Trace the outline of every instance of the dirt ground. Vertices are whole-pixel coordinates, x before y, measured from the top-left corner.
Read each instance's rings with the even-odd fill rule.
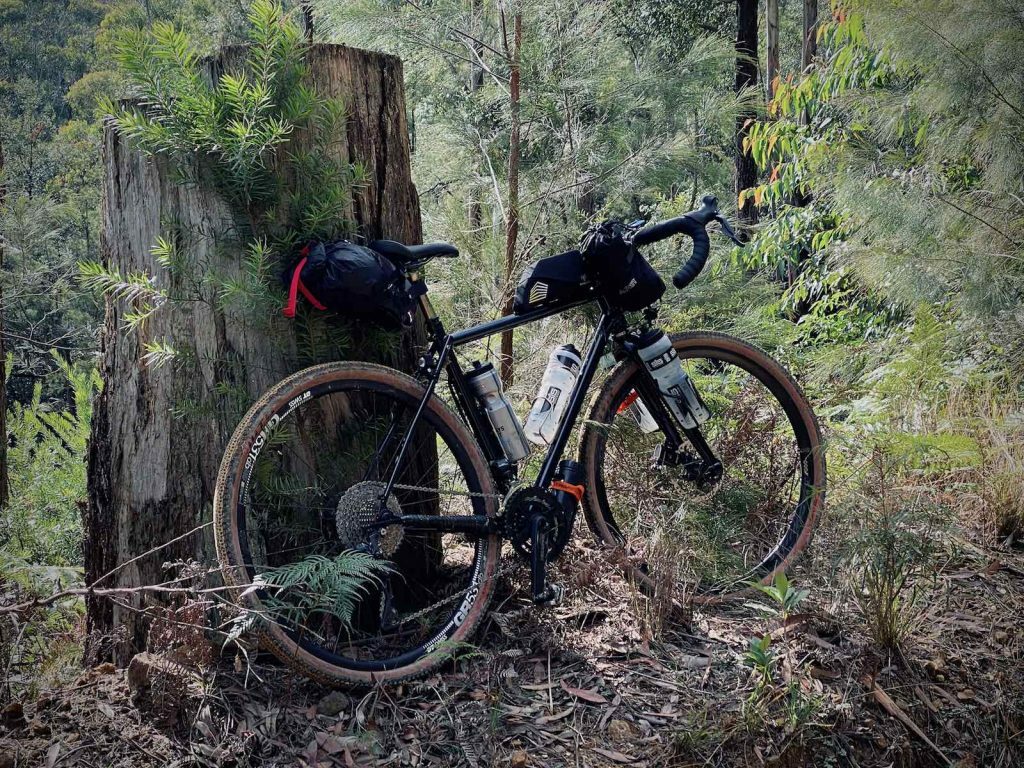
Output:
[[[575,545],[556,568],[555,578],[568,587],[568,598],[559,608],[533,609],[520,577],[503,582],[475,650],[430,679],[402,686],[355,692],[332,692],[300,679],[261,655],[251,666],[227,658],[174,684],[132,694],[125,671],[108,664],[82,672],[73,685],[6,706],[0,728],[0,766],[123,768],[145,766],[702,766],[1016,766],[1024,764],[1024,632],[1024,555],[963,545],[941,565],[901,655],[885,657],[875,653],[849,600],[833,592],[825,568],[811,561],[793,575],[811,594],[784,626],[751,600],[698,609],[691,620],[648,636],[652,609],[586,545]],[[751,639],[771,632],[777,660],[768,683],[760,686],[744,658]]]

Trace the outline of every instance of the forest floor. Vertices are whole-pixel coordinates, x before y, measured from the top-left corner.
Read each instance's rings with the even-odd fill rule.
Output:
[[[823,565],[812,559],[794,573],[794,581],[811,593],[785,625],[749,601],[698,609],[686,631],[668,629],[647,638],[641,627],[654,625],[651,608],[587,545],[575,545],[554,571],[569,592],[559,608],[533,610],[518,578],[503,582],[474,652],[431,678],[401,686],[346,693],[326,691],[260,656],[250,668],[223,660],[155,703],[152,689],[144,698],[132,695],[125,672],[107,664],[83,672],[73,684],[6,707],[0,727],[0,767],[257,766],[688,766],[692,765],[855,766],[1013,766],[1022,764],[1024,708],[1024,555],[963,543],[938,568],[902,653],[886,657],[875,652],[855,608],[835,591]],[[769,680],[761,685],[744,659],[751,640],[771,632],[777,660]]]

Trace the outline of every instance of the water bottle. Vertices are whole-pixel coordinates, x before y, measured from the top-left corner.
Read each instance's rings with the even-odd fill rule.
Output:
[[[525,432],[527,439],[538,445],[549,445],[554,438],[563,415],[571,392],[579,375],[581,360],[578,350],[571,344],[558,346],[551,354],[537,394],[525,423]]]
[[[643,363],[654,379],[667,404],[684,428],[690,429],[710,419],[711,413],[701,399],[683,368],[668,336],[660,330],[651,330],[644,334],[638,342],[638,353]]]
[[[511,462],[517,462],[530,454],[530,446],[526,439],[521,425],[511,405],[503,392],[500,380],[491,363],[482,364],[478,361],[473,363],[473,368],[465,374],[465,380],[478,402],[483,413],[487,418],[506,457]]]
[[[628,405],[627,411],[630,415],[637,423],[642,433],[647,434],[651,434],[659,429],[658,425],[653,416],[638,396],[633,402]]]

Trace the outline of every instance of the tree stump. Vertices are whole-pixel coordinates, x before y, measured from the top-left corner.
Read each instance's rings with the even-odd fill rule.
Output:
[[[270,385],[299,368],[322,360],[299,351],[294,323],[276,314],[256,320],[206,301],[168,301],[139,328],[128,332],[123,327],[132,307],[108,298],[102,344],[103,389],[95,405],[88,459],[89,501],[85,514],[85,578],[89,584],[124,563],[102,586],[130,587],[165,582],[164,562],[194,558],[214,562],[211,530],[195,536],[183,535],[211,519],[215,479],[223,449],[241,414]],[[354,191],[349,216],[365,238],[385,237],[415,244],[422,240],[418,201],[411,177],[401,62],[396,57],[334,45],[314,45],[308,51],[309,73],[321,95],[343,97],[348,108],[344,132],[329,149],[347,162],[359,162],[369,171],[367,184]],[[102,253],[106,267],[123,275],[141,272],[157,276],[157,285],[172,293],[187,294],[188,287],[157,264],[151,249],[169,225],[186,234],[191,255],[200,263],[215,263],[224,274],[242,276],[241,254],[226,247],[219,233],[231,233],[241,226],[222,197],[200,185],[183,185],[169,162],[141,154],[108,124],[103,145]],[[90,596],[87,601],[90,661],[112,657],[122,665],[146,645],[146,603],[136,596],[115,602]],[[410,368],[418,335],[408,331],[388,350],[371,355],[357,345],[350,356]],[[190,353],[160,366],[147,356],[146,343],[187,343]],[[207,62],[209,77],[218,78],[245,50],[229,47]],[[161,544],[185,536],[160,552],[138,557]],[[437,463],[430,449],[420,452],[419,461]],[[305,137],[296,135],[292,141],[300,146]]]

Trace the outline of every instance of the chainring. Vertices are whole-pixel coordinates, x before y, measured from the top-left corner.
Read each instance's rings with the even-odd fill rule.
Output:
[[[561,555],[571,535],[575,516],[567,513],[551,491],[533,487],[525,487],[514,490],[508,497],[504,507],[504,534],[517,552],[529,562],[531,555],[531,531],[533,515],[539,512],[548,523],[548,550],[546,558],[547,562],[553,562]]]
[[[364,481],[351,486],[339,499],[335,513],[335,524],[341,544],[347,549],[368,551],[377,556],[392,557],[398,549],[404,536],[404,526],[396,523],[381,527],[374,526],[385,510],[390,516],[401,517],[401,507],[395,495],[390,493],[385,506],[381,500],[387,486],[384,482]]]

